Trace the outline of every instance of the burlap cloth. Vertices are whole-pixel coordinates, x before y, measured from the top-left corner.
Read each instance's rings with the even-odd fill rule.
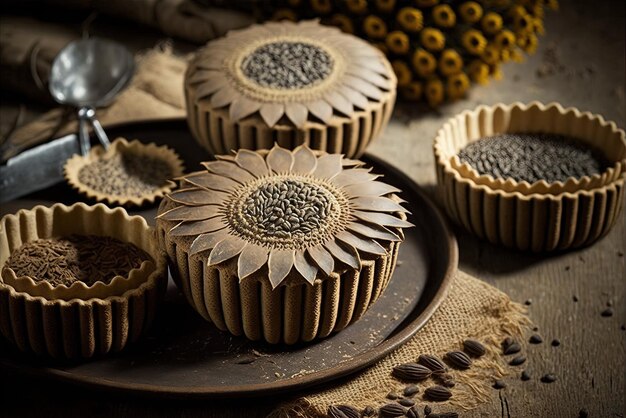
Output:
[[[511,301],[508,296],[491,286],[459,271],[445,301],[424,328],[410,341],[375,365],[349,379],[294,400],[288,401],[273,412],[271,416],[325,416],[329,405],[348,404],[361,409],[367,406],[377,407],[389,402],[385,397],[391,391],[401,392],[405,385],[391,376],[393,365],[415,361],[420,354],[427,353],[442,355],[451,349],[459,349],[464,338],[472,338],[482,341],[488,347],[487,355],[475,361],[468,371],[450,371],[456,381],[451,400],[434,406],[435,411],[468,410],[490,400],[497,392],[491,388],[494,380],[511,372],[501,355],[500,341],[507,335],[520,336],[529,322],[521,306]],[[139,55],[136,75],[131,84],[110,107],[98,110],[98,115],[104,126],[127,121],[175,117],[184,115],[183,81],[186,59],[172,54],[169,47],[165,45]],[[12,50],[22,51],[21,55],[12,61],[28,68],[49,68],[49,62],[54,55],[51,51],[61,48],[73,35],[57,29],[54,36],[46,36],[39,31],[37,36],[26,38],[32,43],[24,47],[12,45],[6,39],[0,55]],[[15,129],[10,139],[20,144],[33,144],[77,129],[73,118],[64,118],[67,112],[57,107],[33,122]],[[422,400],[424,389],[435,382],[431,380],[420,384],[420,392],[417,396],[418,404],[425,404]],[[35,43],[44,49],[34,56],[31,51]],[[14,35],[21,30],[19,25],[8,28]]]

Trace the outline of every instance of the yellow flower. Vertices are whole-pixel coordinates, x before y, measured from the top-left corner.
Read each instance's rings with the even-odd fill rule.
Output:
[[[479,59],[475,59],[470,63],[468,67],[468,71],[473,81],[479,84],[487,84],[489,79],[489,75],[490,71],[489,66]]]
[[[464,21],[468,23],[475,23],[479,21],[482,16],[483,10],[481,6],[477,3],[473,1],[469,1],[464,3],[459,6],[459,13]]]
[[[332,1],[330,0],[311,0],[311,6],[313,10],[319,13],[329,13],[332,9]]]
[[[502,17],[498,14],[493,12],[489,12],[482,18],[481,25],[485,33],[492,35],[496,33],[501,30],[503,23]]]
[[[354,34],[354,27],[353,23],[349,17],[345,15],[341,14],[334,14],[329,20],[330,24],[339,28],[344,32],[350,34]]]
[[[544,35],[545,33],[544,23],[543,23],[542,19],[536,18],[534,19],[533,20],[533,28],[536,33],[540,35]]]
[[[416,0],[416,4],[420,7],[431,7],[439,3],[439,0]]]
[[[442,4],[437,6],[433,8],[432,14],[435,24],[441,27],[449,28],[454,26],[456,22],[456,16],[454,12],[450,6],[446,4]]]
[[[457,51],[453,49],[447,49],[442,52],[439,61],[439,71],[444,75],[448,76],[460,72],[463,66],[463,61],[461,57]]]
[[[423,46],[427,49],[433,51],[438,51],[442,50],[445,46],[445,37],[443,33],[439,30],[434,28],[425,28],[420,34],[420,39]]]
[[[433,78],[428,80],[425,86],[424,94],[428,103],[431,107],[435,107],[442,103],[444,99],[444,89],[443,82],[437,78]]]
[[[537,36],[533,34],[529,34],[527,39],[527,43],[524,49],[527,53],[532,55],[536,52],[538,44],[538,40]]]
[[[500,61],[505,63],[510,61],[511,59],[511,51],[508,49],[501,49],[500,52]]]
[[[514,16],[513,21],[513,27],[515,28],[516,32],[526,32],[532,29],[533,28],[532,19],[528,14],[524,14],[522,15],[518,15]]]
[[[386,44],[389,50],[394,53],[399,55],[407,53],[410,47],[408,35],[403,32],[399,31],[393,31],[388,34],[386,38]]]
[[[496,45],[490,44],[488,44],[485,48],[485,49],[481,55],[481,58],[488,64],[496,64],[499,60],[500,56],[500,52]]]
[[[514,33],[509,30],[505,29],[497,34],[495,37],[495,42],[498,47],[505,49],[515,45],[515,41],[516,39]]]
[[[470,81],[468,77],[464,72],[460,72],[451,76],[447,80],[446,91],[448,98],[452,100],[460,98],[464,96],[470,84]]]
[[[412,59],[412,63],[414,68],[419,75],[424,78],[432,74],[436,70],[437,66],[437,62],[434,56],[429,52],[421,48],[415,49]]]
[[[290,9],[277,9],[273,14],[271,19],[275,21],[287,20],[295,22],[297,19],[295,12]]]
[[[410,7],[406,7],[401,9],[398,13],[397,18],[398,23],[404,30],[412,32],[416,32],[422,29],[423,25],[423,18],[422,13],[420,10]]]
[[[385,37],[387,33],[387,29],[386,24],[383,19],[379,17],[374,15],[370,15],[365,18],[363,22],[363,29],[366,35],[372,38],[377,39],[381,39]]]
[[[394,71],[396,75],[398,81],[397,82],[400,87],[408,85],[411,82],[412,76],[411,70],[405,61],[395,60],[391,64]]]
[[[524,56],[519,49],[515,48],[510,50],[510,56],[512,61],[519,63],[524,61]]]
[[[377,9],[383,12],[390,12],[394,10],[396,2],[395,0],[376,0],[375,3]]]
[[[503,76],[500,65],[498,64],[494,65],[493,64],[490,68],[490,72],[492,77],[497,80],[501,80],[503,77]]]
[[[486,39],[481,32],[475,29],[470,29],[462,34],[461,42],[464,48],[471,54],[476,55],[480,55],[484,50],[487,43]]]
[[[405,99],[415,101],[420,99],[422,95],[423,91],[423,84],[418,81],[414,81],[403,87],[399,90]]]
[[[347,8],[352,12],[355,13],[359,14],[364,12],[367,11],[367,0],[345,0]]]

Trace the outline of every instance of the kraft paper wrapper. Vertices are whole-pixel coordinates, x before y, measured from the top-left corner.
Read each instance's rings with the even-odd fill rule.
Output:
[[[81,202],[70,206],[56,204],[49,208],[38,206],[31,210],[23,210],[14,215],[7,215],[0,222],[0,265],[4,265],[11,252],[27,241],[71,234],[88,234],[113,237],[133,244],[147,252],[155,261],[144,262],[140,268],[132,270],[128,277],[117,276],[108,284],[99,282],[89,287],[80,281],[68,287],[62,286],[53,287],[47,282],[37,282],[27,277],[17,277],[11,269],[3,268],[0,284],[0,332],[21,350],[59,358],[87,358],[95,355],[120,350],[129,342],[135,341],[149,325],[156,311],[157,303],[165,291],[167,279],[165,255],[156,245],[153,231],[140,216],[130,217],[121,207],[113,210],[101,204],[89,207]]]
[[[166,146],[158,146],[153,143],[146,144],[136,140],[128,141],[121,137],[114,140],[107,151],[100,144],[92,148],[87,156],[75,155],[67,161],[64,167],[64,174],[67,182],[80,193],[98,202],[105,202],[109,205],[116,205],[128,207],[138,207],[147,204],[154,204],[157,199],[161,199],[166,194],[172,191],[174,184],[166,180],[163,185],[152,192],[139,197],[107,194],[89,187],[80,181],[79,174],[82,167],[103,158],[109,157],[117,153],[132,153],[161,160],[171,168],[171,178],[181,176],[184,170],[182,161],[175,151]]]
[[[436,158],[441,165],[448,159],[450,167],[458,172],[461,176],[472,180],[477,184],[509,192],[519,192],[525,195],[537,193],[549,193],[555,195],[565,192],[573,193],[579,190],[591,190],[611,183],[621,177],[626,166],[626,141],[625,132],[617,127],[614,122],[604,120],[603,116],[587,112],[583,112],[575,108],[564,108],[558,103],[543,104],[536,102],[528,104],[515,103],[511,105],[480,106],[474,110],[464,112],[449,120],[439,131],[434,145]],[[531,132],[557,134],[577,138],[583,143],[600,152],[609,161],[609,166],[601,173],[580,178],[571,177],[564,182],[557,181],[549,183],[543,180],[532,183],[511,179],[495,178],[490,175],[480,174],[466,162],[461,162],[457,153],[468,144],[481,138],[503,133],[529,133]]]
[[[618,218],[623,206],[624,184],[623,172],[612,174],[614,180],[598,179],[594,180],[602,186],[592,187],[593,179],[586,183],[579,183],[580,189],[570,189],[576,184],[574,180],[550,189],[545,185],[536,185],[534,193],[530,187],[515,189],[512,181],[498,189],[498,182],[488,181],[484,185],[451,166],[452,154],[469,140],[498,133],[527,131],[555,133],[555,126],[562,126],[560,122],[549,122],[555,118],[570,118],[571,124],[579,127],[572,134],[580,139],[585,138],[608,157],[612,154],[621,167],[619,150],[622,149],[623,133],[613,136],[602,132],[614,132],[614,124],[604,122],[601,118],[573,109],[564,110],[559,104],[544,105],[537,103],[526,105],[517,103],[509,106],[500,104],[492,107],[482,106],[473,111],[464,113],[451,120],[439,132],[434,145],[439,194],[445,208],[451,218],[476,235],[497,245],[536,252],[570,249],[588,245],[607,234]],[[537,121],[536,127],[531,126],[533,120]],[[568,189],[558,193],[559,187]]]
[[[348,158],[359,158],[371,142],[377,138],[388,123],[394,108],[396,95],[395,91],[386,92],[384,102],[371,102],[367,110],[354,112],[350,118],[340,116],[335,114],[328,124],[308,120],[303,127],[297,128],[284,118],[270,129],[257,113],[236,122],[230,119],[227,108],[212,109],[209,100],[202,100],[197,104],[192,88],[186,87],[187,119],[191,132],[198,143],[212,154],[228,154],[231,150],[244,149],[257,150],[270,148],[276,143],[284,148],[293,149],[302,144],[306,144],[313,149],[334,153],[344,154]]]
[[[361,317],[382,293],[388,284],[395,268],[400,242],[391,242],[383,246],[389,254],[369,259],[363,258],[361,271],[351,270],[339,271],[327,277],[319,275],[313,286],[304,281],[294,270],[274,291],[267,276],[267,266],[240,282],[237,276],[237,264],[232,260],[208,268],[206,258],[202,252],[189,257],[188,250],[192,241],[191,237],[170,237],[165,231],[176,224],[157,219],[157,229],[159,243],[167,252],[173,278],[189,302],[200,315],[219,329],[237,336],[243,335],[252,340],[264,340],[273,344],[284,343],[288,344],[322,338],[341,330]],[[160,205],[159,214],[170,208],[170,203],[165,200]],[[396,232],[402,238],[404,234],[399,228]]]

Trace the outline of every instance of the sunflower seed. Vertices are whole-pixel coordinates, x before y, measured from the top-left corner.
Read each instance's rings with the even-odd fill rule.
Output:
[[[551,344],[553,347],[557,347],[560,346],[561,343],[560,342],[558,339],[553,339],[551,343]]]
[[[486,349],[483,344],[475,340],[468,339],[463,342],[463,347],[465,352],[470,355],[474,357],[481,357],[486,353]]]
[[[387,404],[383,406],[379,409],[379,415],[382,417],[389,417],[389,418],[402,416],[406,414],[406,409],[400,405],[394,403],[392,404]]]
[[[523,381],[527,381],[531,378],[528,372],[524,370],[521,374],[521,380]]]
[[[373,416],[375,413],[376,412],[374,408],[370,406],[367,406],[363,411],[363,416],[366,417]]]
[[[424,414],[426,415],[430,415],[432,412],[432,408],[428,405],[427,404],[424,408]]]
[[[472,361],[466,353],[459,351],[452,351],[445,354],[444,358],[453,368],[465,370],[471,367]]]
[[[420,418],[420,415],[419,410],[417,406],[412,406],[407,412],[406,414],[407,418]]]
[[[556,381],[557,379],[555,375],[551,374],[546,374],[541,378],[541,382],[546,383],[552,383]]]
[[[406,363],[394,367],[392,374],[396,377],[402,380],[411,381],[421,381],[426,379],[432,374],[431,370],[423,365],[415,363]]]
[[[331,418],[348,418],[348,416],[341,410],[336,406],[332,405],[330,405],[327,411],[327,415]]]
[[[404,396],[411,396],[419,392],[419,387],[416,385],[409,385],[404,388],[403,393]]]
[[[522,355],[518,355],[510,361],[509,360],[509,365],[516,366],[523,364],[526,360],[526,359],[527,358]]]
[[[494,388],[497,389],[502,389],[506,387],[506,383],[504,381],[500,380],[496,380],[493,385]]]
[[[386,398],[391,400],[395,400],[399,398],[401,396],[394,392],[389,392],[386,396]]]
[[[516,342],[511,343],[511,344],[504,348],[503,353],[506,355],[508,355],[517,353],[521,351],[521,346]]]
[[[408,398],[402,398],[397,401],[400,405],[402,405],[408,407],[415,405],[415,401],[412,400]]]
[[[537,334],[534,334],[530,336],[529,342],[532,344],[539,344],[543,342],[543,340],[541,336]]]
[[[448,388],[438,385],[427,388],[425,391],[425,394],[427,398],[433,401],[439,402],[447,400],[452,396],[452,392]]]
[[[613,308],[611,307],[607,307],[606,309],[601,312],[601,316],[605,317],[609,317],[613,316]]]
[[[448,370],[443,362],[436,356],[427,354],[419,355],[418,363],[426,367],[436,374],[443,373]]]

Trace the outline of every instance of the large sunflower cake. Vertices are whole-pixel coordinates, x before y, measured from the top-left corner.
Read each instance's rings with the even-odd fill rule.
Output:
[[[195,138],[201,145],[214,154],[225,154],[235,149],[270,149],[275,142],[290,150],[303,143],[312,148],[353,157],[361,155],[368,144],[377,137],[389,120],[395,101],[396,78],[390,64],[380,51],[359,38],[342,33],[338,29],[321,25],[316,21],[297,22],[272,22],[230,32],[223,38],[211,42],[198,52],[190,64],[185,77],[185,88],[188,112],[188,123]]]
[[[380,295],[387,285],[395,267],[399,246],[404,237],[402,229],[411,226],[396,194],[399,190],[381,181],[358,161],[344,158],[340,155],[313,151],[306,146],[298,146],[293,152],[275,145],[271,150],[252,151],[244,150],[203,164],[206,170],[189,174],[179,179],[179,189],[168,195],[161,204],[157,221],[160,243],[167,250],[173,276],[191,304],[206,319],[212,322],[220,329],[255,340],[263,339],[271,343],[309,341],[340,330],[359,318]]]

